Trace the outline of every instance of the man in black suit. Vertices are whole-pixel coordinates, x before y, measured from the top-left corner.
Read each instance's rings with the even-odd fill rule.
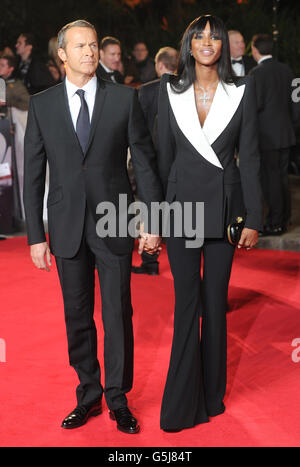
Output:
[[[70,364],[76,370],[80,383],[77,389],[77,407],[63,420],[62,427],[67,429],[76,428],[86,423],[89,417],[101,414],[101,400],[104,392],[111,418],[117,421],[117,428],[126,433],[135,433],[140,430],[137,421],[128,409],[126,395],[132,387],[133,373],[133,340],[130,283],[132,252],[135,239],[121,232],[105,237],[99,230],[98,213],[106,211],[108,202],[114,207],[116,214],[111,221],[127,218],[128,206],[119,200],[120,193],[127,197],[127,204],[134,200],[127,174],[127,151],[130,146],[139,197],[149,208],[151,202],[162,202],[162,192],[157,174],[156,159],[150,135],[147,129],[135,89],[97,79],[95,74],[99,59],[97,35],[94,26],[82,19],[64,26],[58,36],[58,53],[65,66],[66,78],[64,82],[31,98],[25,141],[25,175],[24,198],[28,238],[33,262],[39,268],[48,271],[51,264],[51,252],[55,256],[64,302]],[[99,363],[97,357],[97,332],[93,318],[95,266],[98,270],[101,289],[104,333],[105,389],[101,385]],[[47,203],[50,250],[46,240],[43,223],[43,201],[47,161],[49,165],[50,177],[49,195]],[[160,237],[142,232],[140,242],[140,253],[144,247],[154,252],[159,248]]]
[[[141,86],[139,90],[139,98],[141,105],[147,124],[148,128],[152,135],[153,139],[154,139],[155,122],[158,110],[158,102],[160,83],[160,78],[166,73],[175,73],[178,61],[178,52],[176,49],[169,47],[164,47],[159,50],[155,57],[155,67],[157,75],[159,78]],[[159,270],[158,253],[152,255],[144,251],[141,253],[142,261],[141,266],[133,266],[131,271],[137,274],[159,275]]]
[[[38,58],[34,52],[34,38],[32,34],[28,33],[22,33],[18,38],[16,44],[16,54],[20,56],[20,62],[17,70],[16,71],[17,77],[21,80],[28,90],[29,94],[33,95],[50,87],[55,85],[56,83],[45,63],[44,63]]]
[[[254,77],[256,90],[259,122],[259,136],[262,167],[262,186],[265,200],[268,210],[263,235],[281,235],[289,225],[291,212],[288,179],[288,170],[290,149],[296,142],[293,123],[296,118],[295,109],[292,100],[292,89],[293,74],[290,68],[274,59],[272,55],[273,45],[272,37],[265,34],[255,35],[252,42],[252,53],[258,65],[249,73]]]
[[[98,78],[100,78],[113,81],[113,82],[123,84],[124,82],[124,76],[120,73],[119,68],[121,61],[121,45],[119,40],[113,37],[107,36],[101,40],[100,45],[100,59],[98,67],[96,73]]]
[[[230,49],[232,66],[234,71],[237,76],[244,76],[249,74],[250,70],[256,66],[256,63],[252,57],[245,55],[245,43],[244,38],[240,32],[235,30],[228,31],[230,44]]]

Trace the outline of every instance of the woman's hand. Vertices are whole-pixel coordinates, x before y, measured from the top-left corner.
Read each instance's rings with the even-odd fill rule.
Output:
[[[242,248],[243,247],[249,250],[255,246],[257,244],[258,240],[258,231],[256,230],[251,229],[247,228],[244,228],[242,232],[240,240],[238,244],[238,248]]]

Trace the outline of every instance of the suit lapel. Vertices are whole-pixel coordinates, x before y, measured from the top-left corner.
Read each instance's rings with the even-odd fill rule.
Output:
[[[94,108],[91,123],[91,127],[90,132],[89,139],[86,150],[84,154],[84,157],[86,157],[87,153],[92,142],[94,137],[97,125],[100,119],[103,108],[104,103],[107,93],[107,89],[103,80],[99,80],[98,78],[98,83],[96,95]]]
[[[210,145],[212,145],[222,133],[228,125],[233,117],[243,97],[245,89],[245,84],[238,87],[231,83],[231,85],[219,82],[211,107],[203,126],[203,131]]]
[[[191,86],[183,93],[176,93],[171,88],[170,83],[167,83],[167,88],[170,104],[174,114],[177,123],[182,132],[201,156],[207,160],[210,163],[223,170],[223,168],[216,154],[209,143],[203,130],[200,124],[196,107],[193,85]]]

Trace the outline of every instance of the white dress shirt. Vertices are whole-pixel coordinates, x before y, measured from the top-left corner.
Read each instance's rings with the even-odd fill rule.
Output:
[[[274,57],[271,55],[265,55],[267,56],[263,56],[258,62],[257,61],[258,65],[262,63],[263,61]]]
[[[81,101],[79,95],[75,94],[78,89],[81,89],[85,91],[84,97],[87,103],[89,114],[90,121],[91,121],[95,102],[95,98],[97,89],[97,79],[95,75],[87,84],[80,88],[69,81],[67,77],[65,81],[68,100],[70,111],[75,131],[76,129],[76,125],[79,113],[81,106]]]
[[[244,76],[245,74],[245,69],[244,64],[236,63],[231,65],[237,77],[238,76]],[[234,58],[231,57],[231,60],[242,60],[243,57],[241,56],[242,57]]]

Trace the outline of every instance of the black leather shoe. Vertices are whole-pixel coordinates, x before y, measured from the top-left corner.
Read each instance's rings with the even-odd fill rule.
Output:
[[[159,275],[159,264],[157,263],[147,264],[143,264],[142,262],[141,266],[132,266],[132,272],[136,274],[142,274],[155,275]]]
[[[78,406],[66,417],[62,423],[61,427],[65,429],[72,429],[77,428],[87,423],[88,419],[91,417],[96,417],[102,413],[102,405],[99,401],[88,407],[84,406]]]
[[[134,418],[130,411],[127,407],[122,407],[122,408],[112,411],[109,412],[110,418],[115,421],[117,422],[117,429],[125,433],[132,434],[138,433],[140,431],[140,427],[139,426],[136,418]]]

